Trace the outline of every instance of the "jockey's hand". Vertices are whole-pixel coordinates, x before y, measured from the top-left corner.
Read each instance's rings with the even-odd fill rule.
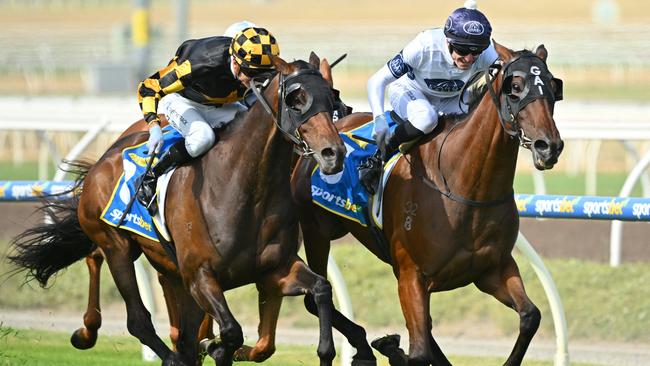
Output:
[[[162,145],[163,141],[162,136],[162,130],[159,124],[153,123],[149,131],[149,138],[147,142],[147,146],[149,154],[153,151],[156,155],[160,152]]]
[[[388,126],[385,115],[383,113],[374,118],[374,122],[373,129],[371,137],[374,139],[378,146],[380,146],[384,144],[387,137],[389,131]]]

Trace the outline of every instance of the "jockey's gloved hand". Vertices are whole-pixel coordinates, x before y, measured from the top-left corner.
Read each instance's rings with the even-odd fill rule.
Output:
[[[378,146],[380,146],[384,143],[388,136],[387,136],[389,131],[388,124],[385,115],[382,113],[374,118],[374,123],[372,132],[371,137],[374,139]]]
[[[162,130],[159,124],[154,123],[149,130],[149,138],[147,144],[148,152],[154,151],[155,155],[159,153],[161,149],[163,141],[162,136]]]

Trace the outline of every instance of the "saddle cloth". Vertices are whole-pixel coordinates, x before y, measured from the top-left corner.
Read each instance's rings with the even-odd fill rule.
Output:
[[[124,149],[122,153],[124,171],[117,183],[108,202],[101,215],[101,220],[116,228],[132,196],[136,194],[138,178],[145,173],[148,159],[146,142],[143,143]],[[167,186],[173,172],[173,169],[159,178],[157,185],[158,212],[153,218],[144,206],[136,199],[126,216],[120,228],[130,231],[154,241],[159,242],[154,226],[166,240],[170,242],[170,237],[166,229],[164,218],[164,205]],[[170,126],[166,126],[163,130],[163,143],[161,152],[165,152],[177,141],[183,138],[181,134]],[[154,158],[153,166],[157,163],[158,158]]]
[[[364,226],[368,225],[368,217],[367,210],[369,199],[368,193],[359,182],[358,171],[358,166],[377,151],[377,147],[371,135],[374,127],[374,120],[347,132],[340,133],[346,148],[346,156],[344,160],[344,167],[341,172],[331,175],[326,175],[321,172],[319,167],[315,168],[311,176],[311,185],[312,201],[319,206],[335,214],[358,223]],[[381,199],[383,192],[376,192],[373,201],[373,220],[381,229]],[[382,181],[385,184],[391,171],[401,154],[397,153],[385,163]],[[385,112],[386,119],[389,127],[392,131],[397,126],[397,122],[392,118],[390,112]]]

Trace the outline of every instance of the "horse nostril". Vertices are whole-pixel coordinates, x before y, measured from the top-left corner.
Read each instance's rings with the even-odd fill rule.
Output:
[[[332,148],[328,147],[329,148],[324,148],[321,152],[321,156],[326,159],[334,159],[336,154]]]
[[[533,145],[536,151],[537,151],[540,153],[544,153],[548,151],[549,149],[549,145],[546,141],[542,140],[536,140]]]

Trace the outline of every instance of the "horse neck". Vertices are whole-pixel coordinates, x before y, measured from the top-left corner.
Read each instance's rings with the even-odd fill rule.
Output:
[[[439,174],[443,174],[447,181],[451,191],[464,197],[475,200],[483,201],[499,199],[509,194],[512,190],[518,151],[518,144],[506,134],[500,122],[497,109],[489,92],[486,92],[479,104],[466,118],[461,125],[453,130],[442,148]],[[440,148],[440,144],[428,144],[426,167],[438,167],[438,152]],[[499,86],[495,84],[495,90],[500,90]]]
[[[206,166],[225,166],[220,161],[224,159],[232,159],[229,165],[233,171],[229,173],[218,172],[215,174],[232,174],[232,183],[254,187],[255,192],[254,196],[258,200],[270,190],[283,186],[289,187],[289,179],[292,148],[292,144],[288,142],[274,122],[273,118],[258,101],[233,128],[230,138],[216,144],[225,143],[230,144],[229,153],[221,149],[212,149]],[[276,112],[278,103],[277,92],[278,83],[276,79],[266,88],[265,97],[272,109]],[[229,156],[224,156],[225,152]]]

